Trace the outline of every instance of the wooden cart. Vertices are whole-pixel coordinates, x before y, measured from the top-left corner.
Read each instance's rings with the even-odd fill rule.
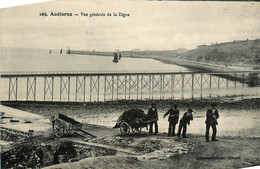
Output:
[[[95,136],[87,132],[86,130],[82,129],[82,123],[79,122],[72,118],[71,118],[59,113],[58,118],[54,119],[56,118],[53,116],[51,118],[52,125],[53,131],[56,137],[61,137],[65,135],[72,135],[76,134],[82,136],[82,137],[86,137],[90,136],[95,137]]]
[[[148,129],[148,124],[152,123],[151,122],[148,118],[147,116],[142,109],[130,109],[126,111],[125,111],[118,119],[116,124],[114,128],[120,128],[120,132],[123,134],[129,134],[131,129],[133,133],[137,134],[141,133],[143,127],[144,128]]]

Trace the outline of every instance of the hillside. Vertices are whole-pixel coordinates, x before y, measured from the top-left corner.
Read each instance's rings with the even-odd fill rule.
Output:
[[[178,57],[181,59],[196,61],[210,63],[230,64],[249,64],[258,65],[260,62],[260,39],[256,39],[258,40],[237,41],[210,45],[209,46],[205,45],[198,46],[196,49],[190,50]]]

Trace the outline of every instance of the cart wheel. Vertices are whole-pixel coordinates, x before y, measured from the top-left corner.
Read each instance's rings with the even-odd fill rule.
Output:
[[[120,124],[120,130],[122,134],[129,134],[130,132],[130,126],[125,122],[124,122]]]
[[[133,133],[137,134],[141,133],[142,128],[140,127],[135,127],[137,128],[133,127],[132,128]]]
[[[64,127],[61,121],[57,119],[54,121],[53,127],[53,131],[56,137],[62,137],[64,133]]]

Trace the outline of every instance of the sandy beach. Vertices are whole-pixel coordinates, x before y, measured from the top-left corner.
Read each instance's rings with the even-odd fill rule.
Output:
[[[161,121],[159,120],[159,135],[151,135],[144,128],[140,135],[131,134],[126,136],[120,134],[119,129],[112,129],[114,122],[123,111],[132,108],[141,108],[146,111],[149,107],[150,101],[125,101],[98,103],[57,103],[7,102],[1,104],[17,109],[47,117],[61,113],[74,118],[83,123],[83,127],[97,138],[67,137],[58,139],[54,137],[52,132],[49,130],[42,134],[26,140],[26,143],[17,143],[10,146],[4,154],[8,153],[19,153],[19,147],[25,147],[31,144],[44,150],[46,146],[51,145],[53,152],[57,151],[57,145],[72,141],[76,152],[89,152],[83,150],[87,147],[95,147],[93,144],[99,147],[95,149],[91,148],[92,155],[76,155],[67,159],[60,164],[50,163],[40,164],[41,167],[50,165],[48,168],[79,168],[155,168],[203,168],[207,167],[214,168],[239,168],[259,165],[259,137],[260,133],[259,118],[257,115],[259,111],[259,99],[252,99],[236,101],[229,99],[220,99],[216,100],[191,100],[175,101],[179,106],[182,115],[187,107],[191,107],[195,110],[194,115],[194,119],[188,127],[188,139],[173,137],[167,137],[167,132],[168,122],[161,117]],[[212,102],[217,103],[220,114],[217,137],[219,142],[206,142],[204,134],[205,132],[205,111]],[[174,102],[170,100],[158,100],[154,101],[157,105],[160,117]],[[102,144],[102,151],[99,149]],[[103,151],[103,155],[99,153]]]

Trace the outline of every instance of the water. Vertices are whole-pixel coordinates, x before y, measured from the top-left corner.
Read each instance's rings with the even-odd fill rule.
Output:
[[[41,71],[103,71],[101,72],[108,71],[120,72],[123,71],[158,71],[162,70],[179,71],[187,71],[187,69],[176,65],[165,64],[155,60],[151,59],[127,58],[122,58],[119,63],[112,62],[113,58],[112,56],[106,56],[84,55],[68,55],[63,52],[63,54],[59,54],[60,51],[53,50],[50,55],[48,50],[38,49],[5,49],[2,51],[1,64],[1,71],[20,71],[24,72]]]
[[[34,90],[36,90],[35,100],[42,101],[44,100],[49,101],[53,100],[56,101],[102,101],[126,99],[167,99],[169,98],[176,99],[202,98],[209,97],[233,96],[248,97],[259,97],[259,88],[250,88],[240,83],[229,81],[227,87],[225,79],[212,76],[212,85],[209,87],[209,75],[203,75],[203,89],[201,90],[200,82],[201,78],[200,74],[195,75],[194,80],[194,88],[192,92],[191,87],[191,75],[185,75],[183,80],[184,86],[182,89],[182,75],[178,74],[174,78],[170,75],[162,76],[158,75],[150,77],[148,76],[113,76],[77,77],[65,77],[62,79],[59,77],[53,77],[53,83],[51,78],[47,78],[45,92],[46,94],[44,98],[44,78],[37,77],[36,82],[31,77],[29,82],[26,78],[18,78],[17,87],[18,95],[17,100],[34,100]],[[147,72],[162,71],[183,72],[190,71],[185,68],[175,65],[163,63],[152,59],[130,58],[123,58],[117,63],[112,63],[113,57],[106,56],[84,55],[68,55],[63,52],[61,55],[59,50],[53,50],[49,55],[49,50],[37,49],[2,49],[1,62],[1,72],[62,72],[66,71],[75,72],[79,71],[98,72]],[[1,78],[0,100],[8,100],[9,79]],[[15,92],[11,90],[11,100],[15,100]],[[12,78],[11,89],[16,87]],[[153,83],[152,90],[147,87]],[[51,93],[53,84],[53,92]],[[34,87],[35,82],[37,87]],[[218,79],[220,83],[218,86]]]

